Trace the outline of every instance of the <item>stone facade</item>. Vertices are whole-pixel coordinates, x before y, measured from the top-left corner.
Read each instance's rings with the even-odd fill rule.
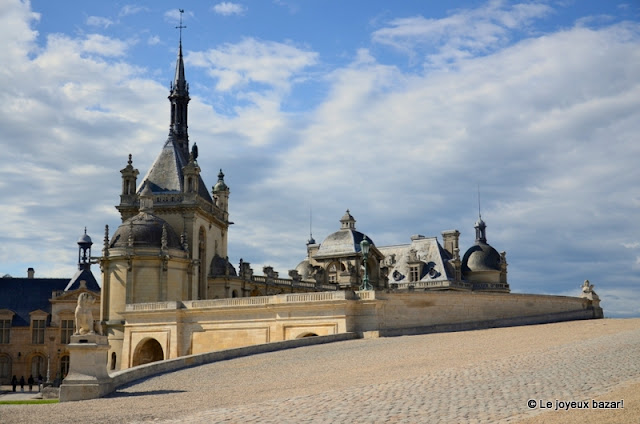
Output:
[[[79,247],[78,272],[71,278],[36,278],[34,270],[30,267],[27,278],[16,278],[10,277],[0,278],[0,384],[9,384],[13,375],[19,380],[23,375],[26,381],[31,375],[36,381],[40,375],[44,382],[58,383],[68,373],[70,361],[68,345],[75,330],[74,317],[78,297],[88,293],[97,300],[91,307],[94,314],[99,314],[100,288],[90,269],[90,252],[91,240],[85,233],[78,242]]]
[[[443,246],[435,237],[413,236],[408,244],[378,247],[366,234],[356,230],[355,219],[348,210],[340,220],[340,228],[319,244],[311,237],[307,245],[307,257],[284,278],[270,266],[263,267],[263,275],[255,275],[251,265],[241,259],[237,270],[227,259],[227,241],[230,192],[221,169],[216,183],[209,192],[200,176],[197,147],[189,142],[186,119],[189,96],[180,44],[174,81],[170,90],[171,118],[169,134],[155,162],[139,184],[131,156],[122,171],[122,192],[117,207],[123,221],[113,234],[106,228],[100,262],[102,277],[101,325],[108,339],[107,368],[112,373],[152,362],[221,350],[308,337],[355,333],[362,337],[428,331],[448,326],[507,325],[512,322],[527,323],[601,317],[602,313],[594,299],[532,295],[512,295],[507,280],[506,252],[500,253],[486,242],[486,225],[480,217],[476,225],[476,242],[461,257],[458,230],[443,231]],[[374,290],[360,290],[365,271]],[[369,248],[366,263],[363,249]]]

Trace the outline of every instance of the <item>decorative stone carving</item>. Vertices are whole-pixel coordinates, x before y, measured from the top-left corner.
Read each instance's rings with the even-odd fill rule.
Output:
[[[418,252],[413,248],[412,248],[408,251],[407,255],[408,257],[407,262],[410,263],[415,263],[420,261],[419,257],[418,256]]]
[[[96,326],[98,329],[97,333],[100,334],[100,327],[94,325],[94,322],[91,307],[95,302],[95,297],[88,293],[84,292],[79,295],[75,312],[75,317],[76,331],[74,335],[96,334]]]
[[[323,268],[318,266],[314,266],[313,269],[312,276],[315,280],[317,285],[318,284],[322,284],[324,281],[324,270]]]
[[[598,295],[597,295],[593,289],[594,289],[594,285],[590,284],[589,280],[585,280],[582,286],[582,293],[581,297],[586,298],[590,300],[600,300]]]
[[[302,277],[297,270],[293,269],[295,270],[289,270],[288,274],[291,279],[295,282],[298,282],[302,280]]]

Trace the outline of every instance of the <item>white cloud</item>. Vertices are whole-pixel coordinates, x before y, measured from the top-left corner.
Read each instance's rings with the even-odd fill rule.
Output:
[[[223,2],[213,5],[212,10],[216,13],[224,16],[237,15],[243,15],[247,9],[244,5],[236,3],[228,2]]]
[[[635,219],[640,203],[637,135],[640,131],[640,24],[629,22],[595,28],[579,26],[542,35],[530,34],[515,44],[513,34],[546,11],[493,3],[488,7],[455,13],[442,20],[388,21],[391,32],[374,35],[415,53],[430,54],[428,72],[403,70],[378,58],[380,40],[357,51],[348,66],[321,64],[319,54],[310,47],[251,38],[186,55],[187,77],[191,83],[190,136],[199,146],[204,180],[211,185],[220,166],[231,189],[230,256],[235,263],[241,257],[255,265],[272,264],[283,274],[304,257],[311,205],[314,211],[313,234],[318,241],[337,229],[344,210],[350,207],[359,228],[380,244],[407,242],[411,234],[439,235],[441,230],[459,228],[463,250],[473,242],[473,225],[477,212],[477,184],[481,185],[483,217],[487,223],[489,241],[499,250],[507,250],[512,290],[521,292],[578,294],[581,282],[588,277],[602,298],[606,315],[610,307],[624,314],[639,314],[626,300],[640,282],[637,243],[640,233]],[[135,165],[144,175],[167,135],[167,87],[148,78],[150,72],[127,63],[130,42],[100,35],[36,34],[37,17],[24,2],[14,1],[7,14],[0,15],[0,39],[6,40],[0,72],[5,88],[0,93],[0,143],[3,153],[0,176],[3,198],[3,218],[0,222],[0,264],[15,264],[20,269],[35,265],[39,276],[70,275],[50,263],[74,263],[75,241],[85,225],[96,243],[102,236],[105,222],[115,231],[121,170],[131,152]],[[317,103],[312,110],[291,110],[282,104],[311,86]],[[460,32],[473,14],[475,41]],[[198,67],[216,79],[193,78]],[[434,52],[423,42],[430,39],[437,41]],[[180,14],[173,10],[167,18],[177,22]],[[444,59],[457,61],[455,67],[447,66]]]
[[[147,44],[150,45],[156,45],[160,43],[160,37],[156,35],[152,36],[150,36],[147,40]]]
[[[114,22],[108,18],[96,16],[89,16],[86,21],[86,25],[93,26],[105,28],[105,29],[114,24]]]
[[[429,64],[438,66],[494,51],[503,46],[510,40],[513,30],[525,27],[534,19],[549,14],[552,8],[541,3],[512,4],[499,1],[492,1],[475,9],[467,9],[459,10],[444,19],[435,19],[418,16],[392,19],[387,27],[379,29],[372,34],[372,40],[377,43],[388,45],[415,56],[419,50],[432,47],[436,50],[427,53]]]
[[[292,76],[317,62],[318,54],[314,52],[301,49],[292,45],[269,41],[262,41],[252,38],[246,38],[235,44],[228,43],[218,48],[202,52],[190,53],[187,58],[191,65],[209,68],[209,73],[218,79],[216,89],[222,91],[234,90],[251,83],[258,83],[286,90],[291,84]]]
[[[123,41],[98,34],[89,34],[83,42],[82,45],[82,52],[97,54],[102,56],[117,57],[122,56],[125,54],[128,47],[128,43]]]
[[[144,11],[148,11],[149,9],[145,7],[136,5],[126,5],[121,8],[121,9],[119,13],[119,16],[127,16],[136,14]]]

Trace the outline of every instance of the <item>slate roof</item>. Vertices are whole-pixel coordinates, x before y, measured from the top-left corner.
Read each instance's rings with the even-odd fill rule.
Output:
[[[30,326],[30,313],[39,309],[51,313],[51,305],[49,300],[52,296],[52,292],[64,290],[71,280],[67,278],[0,278],[0,309],[9,309],[15,313],[11,326]]]
[[[154,194],[179,193],[183,193],[184,177],[182,168],[188,164],[188,158],[185,158],[180,148],[172,135],[170,135],[160,153],[145,176],[137,191],[139,195],[147,184]],[[201,176],[199,176],[198,192],[199,196],[211,203],[214,203]]]
[[[80,283],[83,279],[86,283],[86,289],[96,292],[100,292],[101,288],[95,278],[93,274],[90,270],[86,269],[81,269],[83,270],[78,270],[68,283],[64,289],[66,291],[73,291],[77,290],[81,287]]]
[[[166,231],[167,239],[167,247],[177,249],[182,249],[179,237],[168,223],[155,215],[145,212],[140,213],[124,221],[118,228],[113,235],[110,244],[110,248],[122,248],[128,246],[130,235],[132,238],[134,247],[151,247],[160,248],[162,244],[163,227]]]
[[[462,272],[465,273],[476,271],[501,271],[501,257],[497,250],[487,243],[477,242],[472,247],[467,250],[463,258],[462,265]]]
[[[30,326],[30,312],[40,310],[51,313],[51,305],[49,301],[55,291],[73,291],[80,288],[80,281],[86,281],[86,289],[99,293],[101,289],[91,271],[87,269],[78,270],[71,279],[67,278],[18,278],[12,277],[0,278],[0,309],[8,309],[15,313],[11,326],[15,327]],[[47,324],[48,326],[52,315],[48,316]]]
[[[318,251],[314,256],[314,258],[319,258],[355,254],[361,251],[360,243],[366,235],[354,229],[342,229],[331,234],[322,242]],[[366,237],[373,247],[374,242],[367,236]]]
[[[435,237],[425,237],[414,240],[409,244],[386,246],[378,246],[378,250],[385,256],[385,260],[384,264],[389,267],[389,283],[400,282],[408,282],[409,278],[409,263],[408,265],[409,252],[412,248],[415,250],[419,260],[424,263],[420,280],[429,281],[438,281],[449,280],[453,278],[453,273],[448,261],[452,256],[443,248]],[[391,255],[395,255],[395,262],[391,263]],[[397,278],[404,277],[399,280],[394,279],[394,272]]]

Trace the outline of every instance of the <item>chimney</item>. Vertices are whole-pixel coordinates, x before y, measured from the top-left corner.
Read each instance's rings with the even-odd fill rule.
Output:
[[[444,246],[444,249],[448,251],[453,257],[454,255],[455,249],[459,248],[458,244],[460,232],[457,230],[448,230],[442,232]]]
[[[35,271],[34,268],[30,267],[27,271],[27,278],[32,279],[34,278]]]

